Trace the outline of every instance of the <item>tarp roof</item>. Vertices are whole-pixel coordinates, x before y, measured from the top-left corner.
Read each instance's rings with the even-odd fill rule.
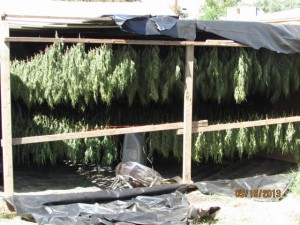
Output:
[[[300,52],[300,25],[278,24],[275,25],[258,22],[221,21],[186,20],[179,20],[176,18],[167,16],[149,17],[143,17],[114,16],[113,18],[122,29],[128,32],[145,35],[165,35],[174,38],[178,38],[190,40],[195,40],[211,34],[247,45],[256,49],[263,48],[282,53],[295,53]]]
[[[221,21],[185,20],[181,20],[172,16],[142,16],[120,15],[107,15],[92,19],[84,18],[74,18],[70,20],[66,18],[42,18],[38,17],[28,18],[18,18],[8,16],[12,29],[17,32],[12,34],[17,36],[32,35],[38,36],[49,35],[53,37],[53,30],[59,30],[59,36],[70,37],[76,35],[82,37],[111,38],[162,40],[187,40],[206,41],[210,39],[220,39],[231,40],[251,47],[257,49],[264,48],[281,53],[291,54],[300,52],[300,25],[294,24],[270,24],[259,22]]]

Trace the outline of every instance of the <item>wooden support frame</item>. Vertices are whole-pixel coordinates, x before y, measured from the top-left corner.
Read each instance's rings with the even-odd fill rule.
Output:
[[[183,182],[187,183],[191,182],[191,169],[192,147],[192,114],[193,92],[193,79],[194,57],[194,46],[192,45],[188,45],[190,46],[186,46],[185,63],[185,80],[184,103],[184,112],[183,147],[183,163],[182,176]]]
[[[278,118],[261,120],[251,121],[233,123],[221,124],[211,125],[204,127],[192,128],[192,133],[210,132],[224,130],[231,129],[246,128],[251,127],[262,126],[278,124],[296,122],[300,122],[300,116],[292,116],[294,117],[290,117]],[[184,130],[180,128],[177,132],[178,136],[184,134]]]
[[[79,132],[60,134],[45,135],[28,137],[12,138],[12,145],[19,145],[32,143],[36,143],[56,141],[65,140],[96,137],[104,136],[108,136],[126,134],[131,133],[152,132],[166,130],[175,130],[183,128],[183,122],[178,122],[176,123],[168,123],[164,124],[148,125],[131,127],[121,128],[105,129],[89,131]],[[195,121],[192,123],[192,127],[195,128],[208,125],[208,120],[202,120],[200,121]]]
[[[2,20],[1,23],[0,35],[1,35],[0,45],[1,57],[1,97],[2,131],[2,140],[3,162],[4,193],[6,197],[12,196],[14,192],[13,175],[13,163],[12,140],[12,136],[11,113],[11,96],[10,73],[10,46],[9,42],[4,41],[5,38],[9,36],[9,27],[7,21]]]
[[[192,107],[193,85],[193,73],[194,51],[194,46],[214,46],[218,45],[223,46],[238,47],[242,47],[242,45],[229,41],[220,40],[220,41],[205,42],[183,41],[159,41],[137,40],[115,39],[91,39],[69,38],[43,38],[21,37],[15,37],[3,36],[3,43],[16,42],[50,42],[85,43],[102,43],[121,44],[144,45],[169,45],[186,46],[186,62],[185,73],[186,77],[184,99],[184,123],[175,124],[172,129],[178,129],[183,127],[185,131],[183,146],[183,179],[186,183],[191,181],[191,146],[192,136],[191,131],[193,127],[192,118]],[[103,130],[75,133],[51,135],[47,135],[31,137],[12,138],[11,132],[4,135],[9,136],[10,142],[6,144],[5,140],[2,141],[3,147],[8,149],[12,158],[12,145],[35,143],[49,141],[65,140],[77,138],[83,138],[107,135],[112,135],[150,131],[167,130],[172,128],[168,127],[160,128],[151,125],[147,127],[126,128],[110,130]],[[7,196],[13,195],[13,187],[11,184],[7,191]],[[13,184],[13,177],[7,183]],[[8,53],[8,66],[9,64],[9,51]],[[9,67],[6,68],[9,75]],[[10,78],[8,75],[9,85],[10,83]],[[207,120],[205,124],[201,125],[207,125]],[[201,126],[198,122],[197,126]],[[11,121],[10,123],[10,130],[11,128]],[[9,89],[9,95],[11,92]],[[8,163],[12,166],[12,163]],[[9,108],[11,111],[11,106]],[[11,117],[11,112],[9,114]]]
[[[146,40],[139,40],[117,39],[105,39],[83,38],[53,38],[31,37],[8,37],[3,40],[10,42],[28,42],[51,43],[55,42],[72,43],[82,43],[105,44],[118,44],[141,45],[159,45],[168,46],[166,45],[173,46],[213,46],[234,47],[249,47],[242,44],[227,40],[208,40],[204,42],[202,41],[178,41]]]
[[[2,95],[2,98],[10,94],[9,57],[9,42],[41,42],[50,43],[56,42],[79,43],[103,43],[120,44],[143,45],[169,45],[186,46],[186,66],[185,73],[186,77],[184,99],[184,120],[183,127],[186,131],[184,135],[183,151],[183,180],[188,183],[191,179],[191,146],[192,114],[193,77],[194,46],[214,46],[218,45],[222,46],[239,47],[245,47],[231,41],[224,40],[208,42],[180,41],[161,41],[114,39],[98,39],[64,38],[44,38],[22,37],[9,37],[9,35],[3,35],[2,41],[3,45],[7,44],[8,49],[7,58],[5,65],[5,69],[8,76],[6,77],[7,81],[5,87],[9,82],[9,90],[1,87],[1,91],[6,90],[7,95]],[[6,98],[5,103],[9,103],[9,112],[7,110],[7,115],[9,115],[8,121],[10,129],[10,133],[6,132],[2,142],[3,146],[11,156],[11,160],[6,163],[12,168],[12,144],[24,144],[41,142],[45,137],[47,141],[63,140],[77,138],[92,137],[104,135],[113,135],[117,134],[116,131],[92,131],[80,133],[76,133],[55,135],[51,135],[32,137],[14,138],[12,143],[11,124],[11,107],[10,98]],[[5,189],[6,195],[9,196],[13,195],[13,184],[12,169],[11,171],[11,178],[7,180],[8,185]],[[124,128],[126,130],[119,130],[118,133],[130,133],[132,130]],[[136,128],[134,132],[138,132],[138,128]],[[149,127],[149,129],[153,129],[153,127]],[[4,105],[2,104],[2,110]],[[180,129],[178,127],[174,129]]]
[[[177,134],[183,134],[183,154],[182,177],[184,182],[191,182],[191,177],[192,133],[213,131],[274,124],[300,121],[300,117],[272,119],[261,121],[252,121],[229,124],[223,124],[207,126],[207,121],[192,122],[192,116],[193,86],[194,46],[208,46],[231,47],[248,47],[248,46],[228,40],[187,41],[153,40],[105,39],[79,38],[54,38],[32,37],[9,37],[9,30],[8,21],[3,17],[1,23],[1,41],[1,90],[2,128],[3,138],[1,142],[3,148],[4,174],[4,186],[5,196],[12,196],[14,191],[13,182],[13,168],[12,145],[54,141],[80,138],[84,138],[131,133],[159,131],[162,130],[178,130]],[[45,135],[41,136],[29,137],[12,138],[11,113],[10,67],[9,69],[10,61],[10,42],[27,42],[50,43],[56,42],[73,43],[113,44],[136,45],[179,46],[184,46],[186,50],[185,67],[184,115],[184,122],[165,124],[141,126],[136,127],[100,130],[63,134]],[[72,20],[89,19],[89,18],[66,17],[59,18],[53,17],[17,15],[8,15],[8,19],[12,18],[15,19],[29,18],[44,19],[68,19]],[[94,20],[106,21],[110,21],[110,18],[97,18]]]

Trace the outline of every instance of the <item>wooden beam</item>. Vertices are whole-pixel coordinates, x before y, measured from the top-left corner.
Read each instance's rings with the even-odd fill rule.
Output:
[[[154,125],[150,125],[130,127],[122,128],[106,129],[89,131],[79,132],[61,134],[45,135],[28,137],[12,138],[12,144],[15,145],[34,143],[48,142],[55,141],[75,139],[86,138],[105,136],[118,135],[132,133],[150,132],[166,130],[176,130],[184,127],[182,121],[177,123],[170,123]],[[205,126],[209,125],[207,120],[200,121],[193,121],[193,127]]]
[[[6,19],[4,20],[10,21],[11,19],[32,19],[55,20],[79,20],[96,21],[113,21],[113,19],[109,17],[100,17],[102,18],[96,17],[71,17],[53,16],[47,16],[29,15],[18,15],[10,14],[6,14],[2,16]],[[28,20],[24,20],[26,21]]]
[[[249,127],[262,126],[277,124],[287,123],[294,122],[300,122],[300,116],[295,116],[291,117],[279,118],[271,119],[259,120],[255,121],[251,121],[232,123],[222,124],[210,125],[206,127],[201,127],[195,128],[195,126],[192,130],[193,133],[208,132],[224,130],[231,129],[245,128]],[[178,135],[182,135],[185,131],[183,129],[179,129],[177,132]]]
[[[183,182],[188,183],[191,181],[191,172],[192,140],[192,111],[193,89],[193,85],[194,51],[194,46],[190,45],[186,47],[185,64],[185,80],[184,103],[184,118],[183,141],[183,163],[182,176]]]
[[[57,42],[72,43],[78,43],[111,44],[119,44],[142,45],[164,45],[187,46],[210,46],[233,47],[247,47],[246,45],[240,44],[232,41],[224,40],[215,40],[213,41],[209,40],[204,42],[202,41],[180,41],[164,40],[166,41],[160,40],[139,40],[117,39],[106,39],[84,38],[59,38],[27,37],[10,37],[5,39],[5,41],[10,42],[37,42],[42,43],[40,42],[49,43]]]
[[[9,36],[9,27],[6,21],[1,21],[1,33],[0,31],[1,38],[0,42],[1,60],[1,110],[2,130],[2,134],[3,166],[4,193],[6,197],[14,195],[13,176],[13,165],[12,142],[12,137],[11,104],[11,96],[10,73],[10,44],[4,41],[5,38]]]

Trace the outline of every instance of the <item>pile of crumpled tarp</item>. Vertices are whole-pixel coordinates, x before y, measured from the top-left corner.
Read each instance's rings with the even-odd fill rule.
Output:
[[[112,189],[115,189],[119,187],[127,187],[131,188],[138,187],[151,187],[156,185],[171,184],[179,184],[183,183],[181,178],[177,176],[172,178],[163,178],[158,172],[153,169],[138,163],[136,162],[128,161],[126,162],[122,162],[117,165],[116,170],[116,177],[114,181],[111,186]]]

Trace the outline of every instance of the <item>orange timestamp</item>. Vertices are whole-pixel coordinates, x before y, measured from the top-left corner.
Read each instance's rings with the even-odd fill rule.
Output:
[[[239,198],[280,198],[281,196],[281,190],[277,189],[264,189],[250,190],[242,189],[238,189],[236,190],[235,191],[235,196]]]

